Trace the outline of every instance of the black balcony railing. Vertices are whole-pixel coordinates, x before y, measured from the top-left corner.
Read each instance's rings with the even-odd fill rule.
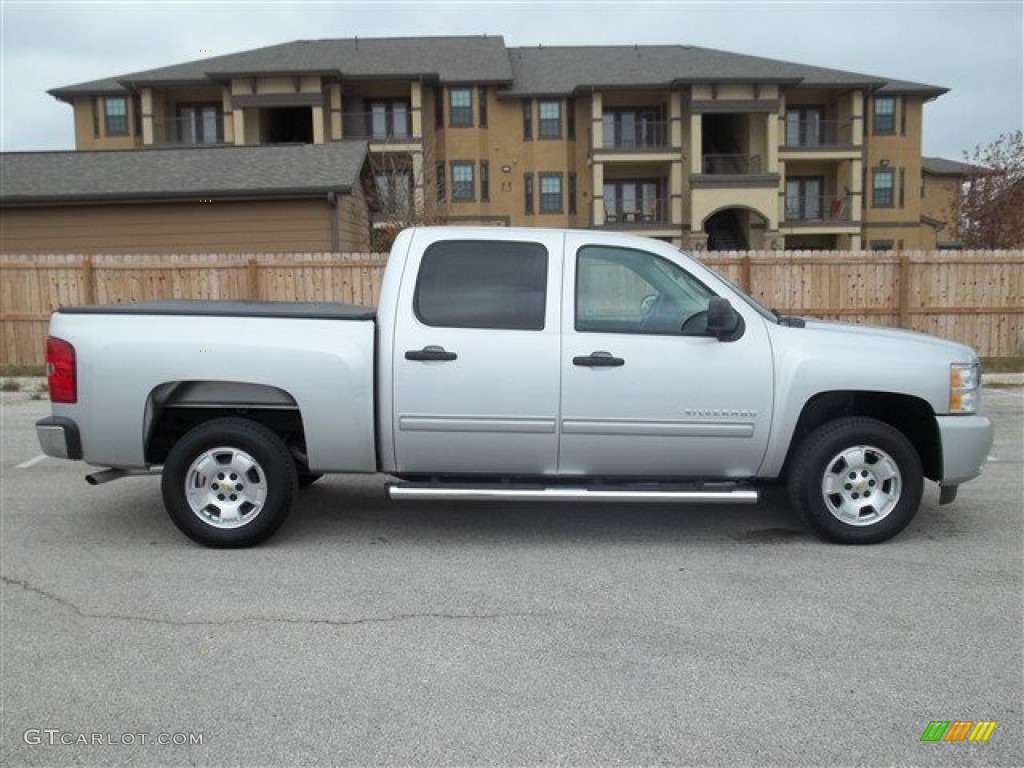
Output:
[[[639,227],[666,224],[670,223],[670,213],[669,200],[660,198],[651,198],[633,202],[605,200],[605,226],[635,226]]]
[[[208,114],[195,117],[185,117],[162,119],[153,119],[153,144],[161,146],[191,146],[224,144],[224,119],[222,114],[214,115]]]
[[[760,155],[733,154],[708,154],[703,156],[703,173],[709,175],[746,175],[762,173],[762,161]]]
[[[832,222],[848,222],[852,220],[852,198],[848,195],[812,196],[787,195],[785,202],[785,219],[789,222],[815,223]]]
[[[804,120],[786,120],[785,129],[784,146],[788,148],[811,149],[818,147],[853,146],[853,124],[849,122],[830,120]]]
[[[629,125],[625,125],[606,121],[602,131],[602,149],[651,149],[668,148],[670,144],[670,136],[669,125],[668,121],[652,120],[645,120]]]
[[[378,112],[347,112],[342,114],[342,123],[343,135],[348,138],[366,139],[379,142],[400,142],[413,140],[411,114],[407,112],[403,113],[397,112],[384,113]]]

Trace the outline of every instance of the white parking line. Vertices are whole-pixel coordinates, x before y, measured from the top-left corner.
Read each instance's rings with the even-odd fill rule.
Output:
[[[20,464],[16,466],[17,469],[26,469],[35,465],[48,458],[44,453],[39,455]]]

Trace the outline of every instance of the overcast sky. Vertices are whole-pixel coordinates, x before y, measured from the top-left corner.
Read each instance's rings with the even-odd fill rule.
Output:
[[[943,86],[952,91],[926,107],[924,154],[960,159],[963,151],[1022,126],[1024,79],[1024,0],[949,2],[888,1],[884,2],[741,2],[734,0],[711,2],[402,2],[60,2],[0,0],[2,31],[0,147],[4,150],[73,149],[72,108],[46,95],[46,89],[297,39],[464,34],[503,35],[507,45],[606,44],[688,44]]]

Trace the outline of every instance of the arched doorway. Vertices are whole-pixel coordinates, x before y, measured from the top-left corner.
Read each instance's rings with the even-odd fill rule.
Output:
[[[707,235],[707,247],[709,251],[754,250],[763,249],[767,222],[766,218],[752,209],[740,207],[732,207],[719,210],[707,217],[704,222],[704,231]]]

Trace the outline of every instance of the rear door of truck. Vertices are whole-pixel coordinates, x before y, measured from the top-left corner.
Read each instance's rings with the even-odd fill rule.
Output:
[[[558,461],[557,421],[560,392],[560,304],[563,232],[468,234],[453,237],[452,230],[421,230],[416,233],[399,291],[393,355],[393,436],[397,469],[404,473],[473,473],[538,475],[556,473]]]

